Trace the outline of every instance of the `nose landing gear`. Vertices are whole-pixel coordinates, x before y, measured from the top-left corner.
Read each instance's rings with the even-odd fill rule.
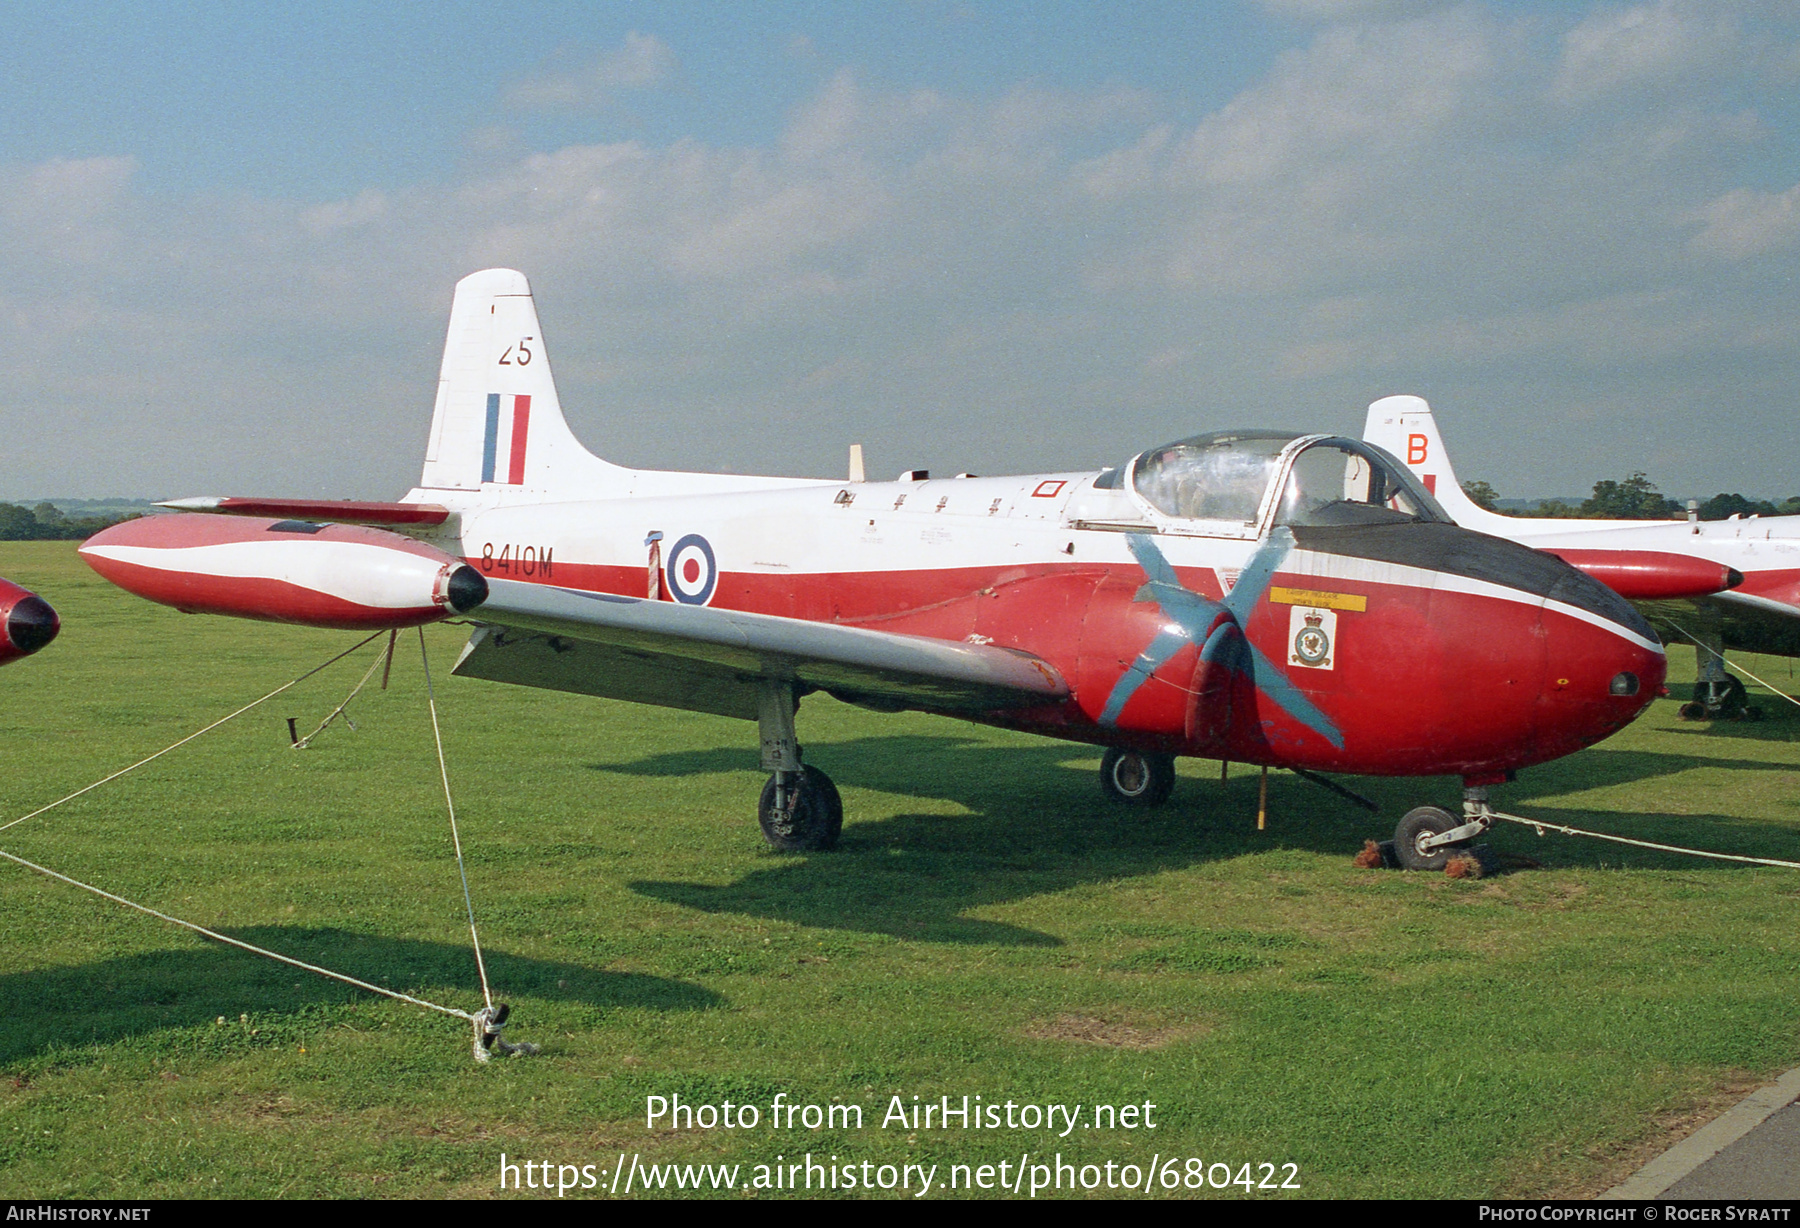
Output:
[[[1397,825],[1394,841],[1394,854],[1402,869],[1439,871],[1445,868],[1456,850],[1464,847],[1491,828],[1496,819],[1486,787],[1470,786],[1464,789],[1463,818],[1460,824],[1446,809],[1430,806],[1418,807],[1408,812]]]

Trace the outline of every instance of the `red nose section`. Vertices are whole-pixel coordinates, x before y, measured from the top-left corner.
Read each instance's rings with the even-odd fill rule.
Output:
[[[98,533],[79,548],[84,561],[106,579],[135,594],[189,613],[213,613],[320,627],[365,630],[415,626],[467,612],[487,598],[487,584],[473,568],[433,547],[387,531],[359,526],[210,515],[168,515],[131,520]]]
[[[1660,645],[1636,642],[1611,630],[1547,609],[1544,615],[1545,668],[1536,711],[1535,758],[1545,760],[1573,753],[1611,735],[1631,722],[1658,695],[1665,679],[1667,662]]]
[[[0,577],[0,665],[30,654],[51,642],[60,631],[60,622],[54,610],[42,598]]]
[[[1729,566],[1703,559],[1663,552],[1556,548],[1544,551],[1585,572],[1629,600],[1662,600],[1701,596],[1726,590],[1743,583],[1744,577]]]

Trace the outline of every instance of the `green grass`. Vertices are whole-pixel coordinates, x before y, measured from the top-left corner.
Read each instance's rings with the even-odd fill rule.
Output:
[[[1800,1060],[1800,872],[1731,866],[1504,828],[1492,842],[1545,866],[1479,882],[1354,869],[1351,856],[1415,803],[1455,803],[1455,781],[1352,781],[1384,804],[1375,818],[1287,773],[1272,776],[1269,830],[1255,831],[1255,777],[1185,761],[1174,803],[1147,816],[1103,804],[1092,750],[914,714],[887,718],[811,697],[800,715],[809,756],[840,783],[849,817],[836,853],[772,854],[756,831],[754,727],[744,723],[447,678],[461,632],[429,631],[476,908],[494,982],[542,1057],[473,1064],[464,1025],[220,947],[9,865],[0,880],[0,1197],[486,1195],[496,1192],[500,1157],[613,1167],[617,1155],[755,1163],[804,1154],[945,1166],[1061,1153],[1079,1163],[1144,1163],[1153,1155],[1297,1164],[1306,1196],[1459,1196],[1593,1192],[1624,1175],[1695,1112]],[[187,919],[465,1009],[479,1002],[412,640],[385,694],[372,688],[308,751],[287,749],[286,716],[309,728],[346,694],[367,659],[348,662],[133,775],[0,836],[0,847]],[[174,614],[95,579],[62,542],[0,546],[0,573],[40,590],[65,618],[57,643],[0,673],[0,822],[28,811],[170,742],[321,661],[353,636]],[[1800,710],[1764,698],[1768,721],[1709,728],[1680,724],[1670,700],[1602,747],[1525,774],[1498,795],[1503,807],[1583,826],[1750,855],[1800,858]],[[892,1095],[1155,1105],[1156,1131],[929,1131],[878,1127]],[[645,1096],[763,1104],[758,1131],[646,1131]],[[768,1131],[765,1106],[778,1091],[795,1101],[861,1103],[865,1129]],[[1789,663],[1765,658],[1750,667],[1785,684]]]

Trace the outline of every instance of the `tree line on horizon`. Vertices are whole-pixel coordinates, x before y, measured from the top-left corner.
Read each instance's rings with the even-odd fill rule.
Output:
[[[1486,481],[1466,481],[1461,486],[1470,499],[1483,508],[1504,515],[1547,518],[1649,519],[1683,519],[1687,513],[1686,505],[1663,495],[1642,470],[1621,481],[1602,480],[1595,483],[1592,496],[1577,505],[1561,500],[1545,500],[1530,508],[1504,508],[1497,506],[1500,494]],[[1700,520],[1723,520],[1734,516],[1800,515],[1800,495],[1791,496],[1780,503],[1748,498],[1740,493],[1720,493],[1699,503],[1698,516]]]
[[[31,509],[17,504],[0,502],[0,541],[49,540],[82,540],[108,527],[138,517],[138,513],[96,516],[69,516],[51,502],[41,502]]]

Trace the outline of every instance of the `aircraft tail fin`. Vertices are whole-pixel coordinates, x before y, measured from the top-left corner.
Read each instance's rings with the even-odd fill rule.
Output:
[[[420,486],[431,489],[476,490],[491,486],[538,493],[571,494],[603,483],[621,470],[589,453],[571,433],[563,416],[529,285],[522,273],[507,269],[488,269],[465,276],[455,288],[430,436]]]
[[[1498,532],[1510,523],[1516,528],[1516,522],[1480,507],[1466,495],[1458,482],[1428,403],[1418,396],[1401,395],[1382,398],[1370,404],[1363,439],[1386,450],[1407,465],[1459,525],[1484,532]]]

